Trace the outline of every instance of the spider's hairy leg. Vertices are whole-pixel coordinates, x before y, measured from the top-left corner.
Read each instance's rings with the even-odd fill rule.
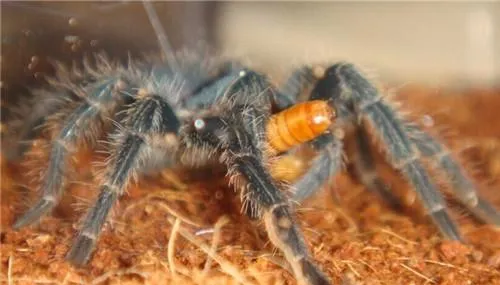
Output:
[[[456,195],[459,200],[478,218],[485,222],[500,226],[500,213],[488,202],[477,194],[476,186],[462,168],[455,160],[448,149],[437,141],[434,137],[419,128],[415,125],[410,125],[407,130],[412,134],[411,138],[423,156],[430,158],[439,169],[444,172],[447,178],[451,183],[452,187],[451,189]]]
[[[309,66],[303,66],[294,70],[291,75],[287,78],[286,82],[279,88],[277,102],[276,104],[279,108],[279,110],[283,110],[289,107],[299,100],[300,97],[307,88],[312,86],[315,80],[314,75],[313,69]]]
[[[102,227],[105,222],[110,210],[117,200],[124,192],[130,178],[148,156],[147,147],[151,140],[156,137],[178,132],[179,122],[171,106],[160,95],[149,95],[139,96],[128,110],[125,125],[116,131],[116,149],[112,152],[109,165],[107,166],[105,180],[100,189],[100,193],[94,205],[87,214],[77,237],[66,258],[76,265],[83,265],[88,262]]]
[[[341,170],[343,160],[343,145],[342,140],[331,133],[326,133],[313,140],[310,144],[315,150],[319,152],[311,164],[309,169],[292,187],[294,192],[293,193],[292,199],[296,201],[303,201],[321,189],[322,186],[333,176]]]
[[[222,115],[204,118],[195,120],[191,137],[197,137],[192,140],[205,146],[209,145],[222,151],[221,159],[228,169],[228,174],[231,178],[231,182],[241,190],[244,207],[250,207],[252,216],[263,218],[267,230],[272,243],[282,251],[291,265],[296,277],[310,284],[329,284],[328,280],[315,264],[310,256],[302,234],[295,220],[293,212],[285,196],[280,190],[263,163],[265,159],[259,145],[265,145],[265,136],[261,135],[255,136],[254,131],[263,134],[265,130],[265,124],[246,124],[250,121],[254,121],[265,115],[260,107],[250,106],[233,106],[229,110],[225,110]]]
[[[103,121],[103,117],[113,112],[120,103],[122,98],[120,93],[126,87],[124,81],[119,78],[114,78],[107,80],[99,81],[84,88],[86,95],[81,101],[76,109],[66,117],[62,126],[51,145],[49,160],[43,183],[41,187],[42,191],[42,196],[40,200],[14,223],[13,228],[17,229],[37,221],[45,214],[54,208],[61,194],[64,181],[64,172],[67,162],[67,157],[78,147],[77,143],[84,138],[92,142],[94,141],[98,126]]]
[[[345,63],[339,63],[328,68],[323,79],[319,80],[312,93],[311,99],[332,99],[337,108],[343,108],[347,112],[339,112],[339,116],[363,117],[374,129],[387,151],[387,158],[394,168],[399,169],[409,181],[419,196],[430,215],[445,237],[455,240],[461,240],[460,232],[446,210],[446,202],[419,160],[419,154],[406,130],[406,125],[394,109],[387,104],[378,90],[353,65]]]
[[[245,192],[245,196],[249,203],[253,205],[253,208],[258,208],[258,211],[264,220],[269,236],[274,245],[278,247],[285,255],[287,259],[291,264],[297,278],[301,276],[311,284],[329,284],[326,278],[313,263],[309,254],[301,233],[291,212],[291,209],[286,199],[275,184],[269,174],[259,160],[258,155],[247,143],[251,142],[250,138],[241,139],[248,135],[238,130],[234,129],[235,137],[235,141],[231,142],[227,156],[226,162],[233,175],[241,175],[246,181]]]
[[[290,263],[296,276],[300,279],[304,278],[309,284],[329,284],[326,278],[321,271],[317,268],[309,254],[303,237],[297,225],[290,207],[284,196],[273,182],[270,175],[256,157],[251,154],[243,154],[239,153],[234,157],[228,158],[228,167],[234,171],[233,175],[241,175],[246,181],[245,192],[245,196],[249,203],[253,204],[258,207],[264,221],[270,240],[284,253],[286,258]],[[240,151],[237,146],[233,146],[233,151]]]
[[[396,210],[401,209],[402,205],[400,200],[392,193],[390,189],[382,180],[377,173],[372,153],[369,144],[370,139],[362,123],[355,130],[356,148],[356,153],[353,160],[354,174],[366,187],[370,191],[378,195],[391,207]]]
[[[22,125],[20,128],[16,128],[17,135],[15,141],[15,147],[14,147],[6,153],[8,160],[20,160],[26,152],[32,145],[32,141],[40,132],[46,122],[46,119],[52,114],[59,112],[62,107],[63,100],[60,98],[64,98],[70,100],[74,100],[78,97],[70,92],[53,91],[56,94],[46,94],[47,92],[40,91],[40,94],[34,95],[33,101],[30,105],[30,110],[28,115],[22,114]],[[39,100],[42,96],[47,98]]]

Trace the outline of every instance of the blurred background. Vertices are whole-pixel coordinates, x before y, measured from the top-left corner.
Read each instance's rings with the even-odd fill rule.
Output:
[[[500,80],[500,2],[495,1],[478,3],[451,2],[441,3],[381,3],[375,2],[355,3],[341,2],[317,3],[167,2],[155,2],[154,6],[175,49],[205,45],[221,52],[244,58],[273,74],[284,74],[298,64],[346,60],[358,64],[373,72],[385,82],[396,85],[410,83],[447,88],[498,88]],[[2,1],[1,91],[3,103],[15,101],[30,88],[43,83],[43,76],[52,72],[49,61],[54,59],[69,63],[79,61],[85,54],[104,50],[113,58],[125,59],[130,52],[134,56],[159,50],[156,37],[141,2],[17,2]]]
[[[405,3],[371,2],[363,3],[336,2],[324,3],[227,3],[219,6],[216,27],[218,44],[225,49],[241,51],[251,57],[259,59],[274,66],[287,66],[296,62],[317,62],[337,60],[348,60],[375,70],[382,76],[389,79],[420,82],[430,84],[459,83],[492,85],[500,80],[500,2],[496,1],[479,3],[456,3],[449,1],[438,3],[424,2]]]

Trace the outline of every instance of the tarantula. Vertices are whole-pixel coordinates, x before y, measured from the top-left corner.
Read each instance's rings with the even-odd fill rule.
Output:
[[[196,165],[216,156],[225,165],[232,184],[239,188],[247,215],[263,220],[270,239],[285,255],[297,278],[311,284],[329,284],[329,280],[315,264],[309,253],[294,215],[290,200],[302,201],[321,188],[324,183],[342,168],[342,129],[350,125],[355,127],[360,158],[356,163],[362,182],[394,204],[396,199],[375,174],[371,155],[367,146],[368,136],[365,125],[370,125],[384,145],[389,162],[407,178],[419,195],[427,210],[445,237],[460,240],[460,233],[446,211],[445,201],[419,161],[421,156],[428,157],[442,169],[450,180],[458,197],[473,213],[486,222],[500,225],[500,216],[493,207],[477,195],[473,184],[443,145],[398,114],[384,99],[380,91],[352,64],[340,63],[328,67],[319,79],[309,67],[297,69],[282,89],[275,88],[263,74],[247,69],[231,60],[187,56],[173,57],[163,32],[157,30],[169,63],[149,59],[142,62],[129,61],[126,66],[111,63],[100,56],[96,69],[87,65],[81,74],[73,74],[77,79],[71,78],[63,71],[51,82],[58,97],[71,98],[72,111],[59,117],[60,127],[51,144],[50,159],[44,180],[41,186],[42,198],[14,223],[15,229],[34,223],[55,207],[63,189],[65,162],[83,139],[95,144],[95,134],[102,130],[112,132],[105,177],[97,199],[86,215],[81,228],[67,256],[68,260],[77,265],[87,264],[110,210],[127,188],[130,177],[155,163],[159,155],[168,168],[177,163]],[[280,189],[280,185],[270,174],[267,163],[272,156],[303,144],[307,144],[318,152],[309,170],[292,185],[293,195],[289,198]],[[307,103],[297,103],[297,97],[308,89],[312,89]],[[145,5],[154,27],[158,29],[156,16],[150,5]],[[66,107],[63,102],[49,106],[50,112]],[[273,115],[274,110],[283,111]]]

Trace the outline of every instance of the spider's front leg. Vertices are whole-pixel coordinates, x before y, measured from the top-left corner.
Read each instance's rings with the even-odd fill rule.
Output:
[[[401,171],[415,189],[430,215],[445,237],[456,240],[460,240],[461,236],[457,227],[450,217],[446,210],[446,203],[441,194],[420,162],[420,156],[425,150],[421,142],[412,138],[412,131],[414,127],[406,122],[390,105],[386,103],[380,92],[367,80],[357,68],[350,64],[341,63],[333,65],[327,69],[323,78],[319,80],[314,89],[311,98],[316,99],[330,100],[336,108],[343,111],[338,113],[341,119],[355,121],[363,119],[372,127],[387,150],[387,157],[393,167]],[[449,177],[464,177],[459,170],[451,165],[459,166],[448,156],[442,156],[446,159],[441,161],[441,165]],[[491,206],[482,200],[476,198],[474,203],[468,203],[469,208],[480,207],[482,212],[487,212]],[[468,195],[478,197],[473,189],[468,188]],[[441,146],[436,141],[432,140],[432,147]],[[447,162],[446,166],[443,162]],[[480,200],[482,204],[478,204]]]
[[[68,166],[67,164],[68,156],[78,148],[79,143],[86,140],[94,144],[96,135],[101,130],[105,120],[104,118],[116,112],[124,103],[125,99],[122,93],[130,88],[128,85],[127,80],[118,74],[113,74],[108,77],[83,87],[80,93],[82,93],[78,105],[75,110],[64,117],[64,122],[51,144],[50,153],[50,158],[41,188],[42,196],[35,205],[15,221],[13,228],[17,229],[31,224],[37,221],[44,215],[52,210],[56,205],[63,191],[64,177],[64,171]],[[41,117],[33,121],[29,120],[29,127],[36,121],[43,119]],[[23,135],[30,136],[32,133],[23,133]]]
[[[221,161],[227,166],[229,175],[233,184],[241,190],[242,199],[245,207],[250,207],[252,215],[263,219],[271,241],[276,246],[284,253],[286,258],[291,265],[295,276],[300,280],[308,284],[330,284],[327,278],[314,263],[309,253],[303,237],[294,217],[293,211],[286,197],[279,189],[276,183],[272,178],[264,163],[266,159],[259,146],[265,145],[265,118],[267,114],[254,105],[238,105],[230,107],[221,114],[214,116],[195,118],[192,125],[186,131],[189,142],[203,148],[218,149],[221,154]]]
[[[78,235],[66,258],[76,265],[83,265],[87,263],[110,210],[117,200],[124,192],[130,179],[147,160],[149,147],[158,144],[158,140],[165,144],[168,152],[172,153],[176,152],[176,144],[169,139],[178,132],[180,123],[170,104],[162,96],[153,94],[143,94],[131,105],[127,112],[124,126],[118,128],[114,136],[114,146],[106,170],[104,183],[100,188],[100,193],[94,205],[88,212]]]

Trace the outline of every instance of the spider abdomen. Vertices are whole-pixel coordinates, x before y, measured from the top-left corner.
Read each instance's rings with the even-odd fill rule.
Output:
[[[272,116],[268,122],[266,132],[267,136],[267,140],[273,152],[279,153],[284,152],[296,146],[313,139],[324,133],[331,125],[335,116],[335,112],[331,106],[325,101],[321,100],[314,100],[297,104],[283,111]]]

